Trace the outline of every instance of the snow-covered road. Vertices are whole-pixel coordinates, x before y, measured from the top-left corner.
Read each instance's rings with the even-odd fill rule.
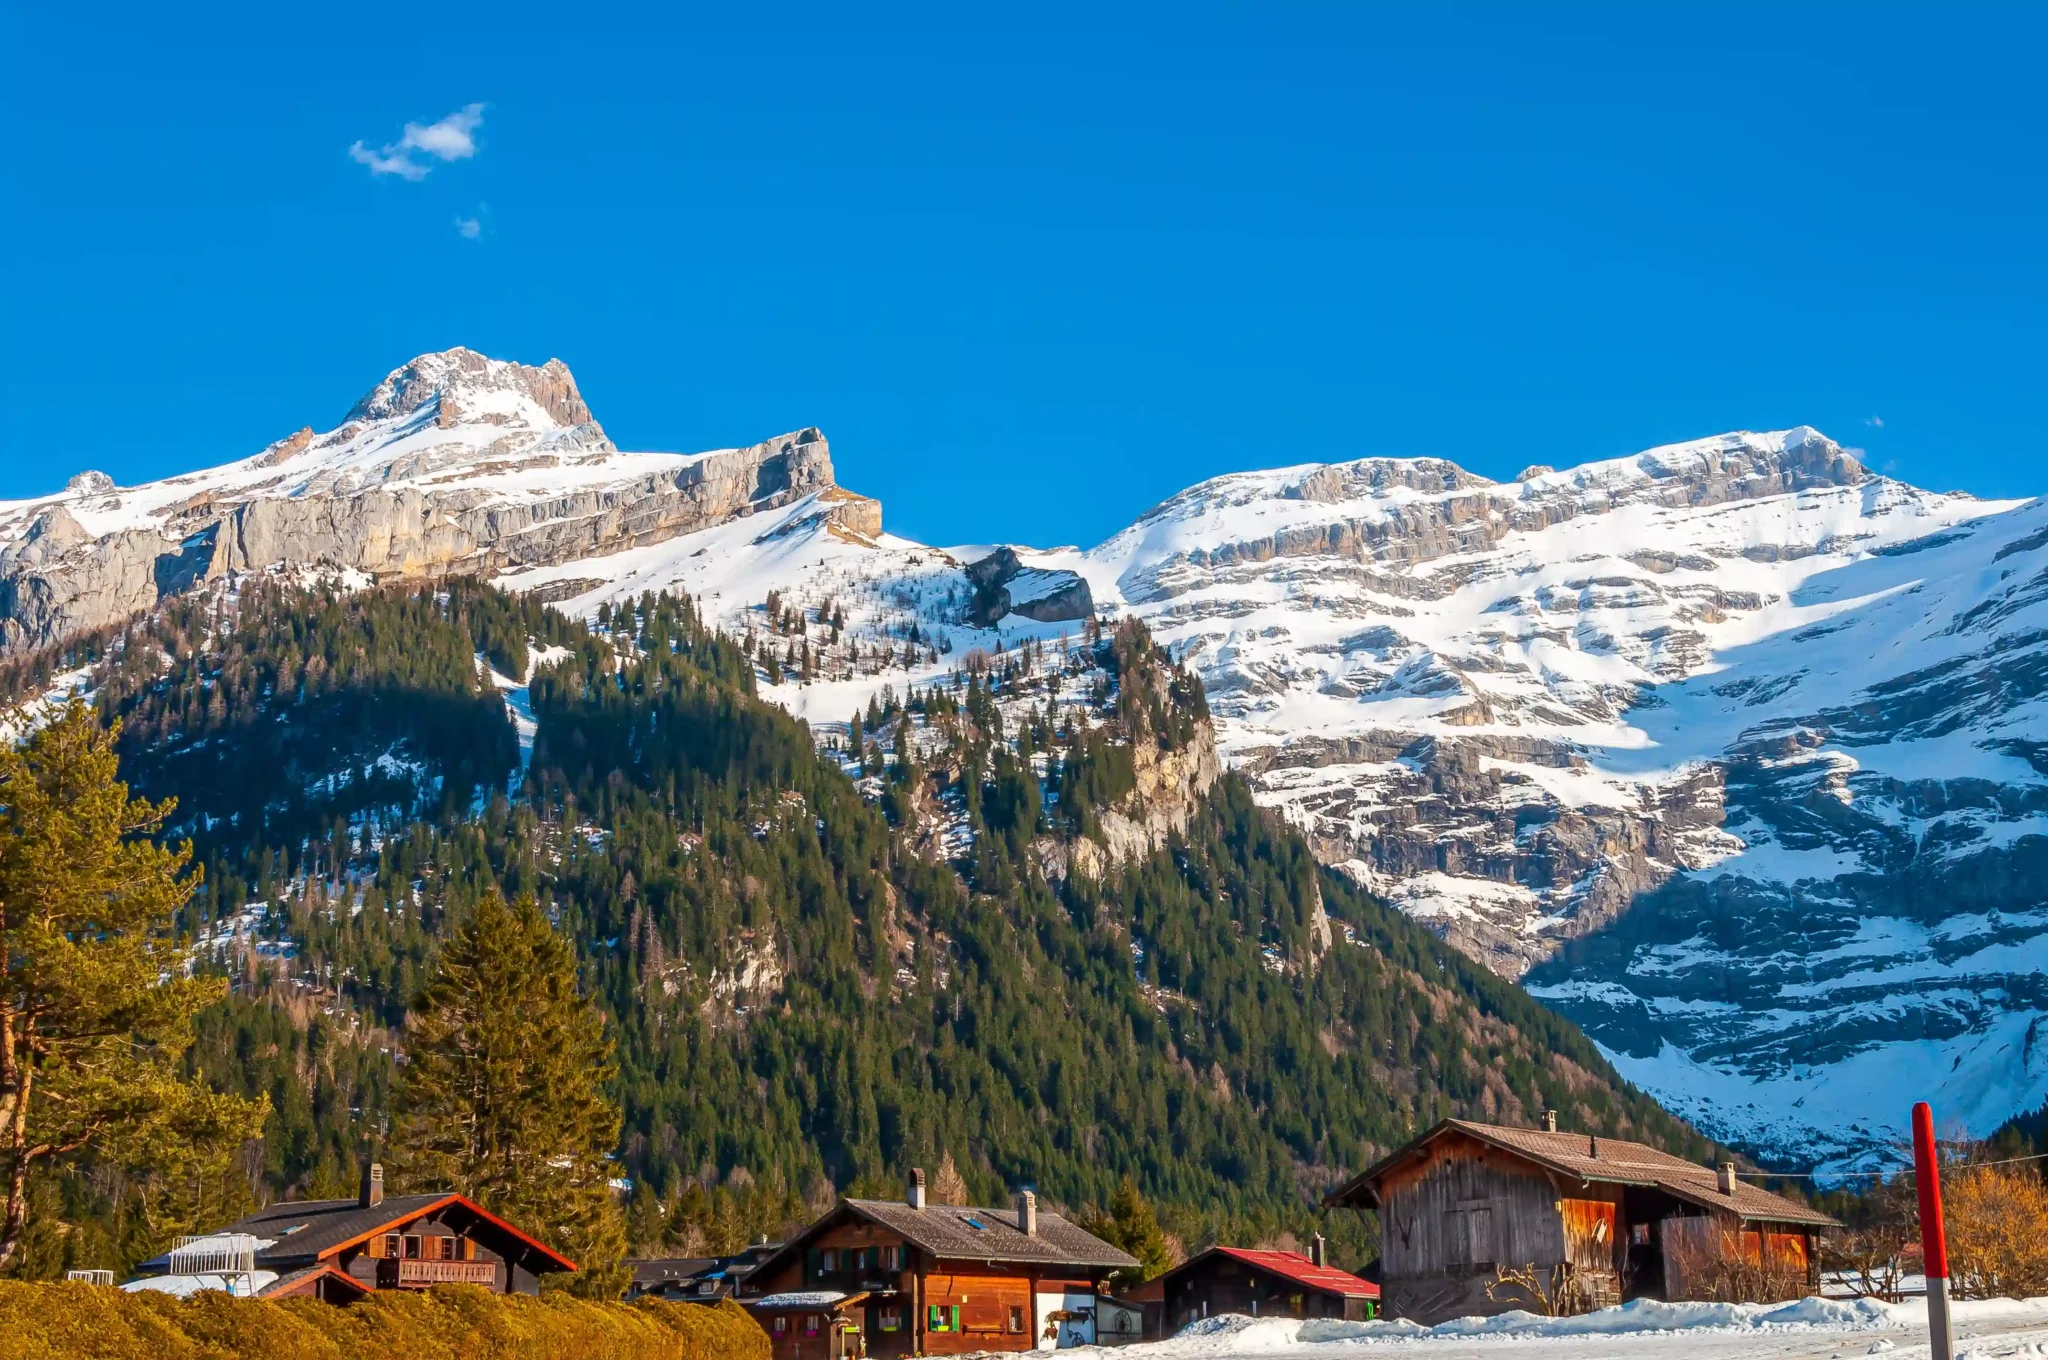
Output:
[[[1723,1305],[1633,1305],[1573,1319],[1547,1320],[1524,1314],[1500,1319],[1470,1319],[1427,1330],[1403,1323],[1354,1324],[1220,1318],[1167,1341],[1079,1354],[1124,1360],[1482,1360],[1844,1360],[1873,1354],[1891,1360],[1928,1360],[1924,1305],[1808,1300],[1772,1308]],[[2048,1357],[2048,1299],[1968,1301],[1957,1305],[1958,1360]]]

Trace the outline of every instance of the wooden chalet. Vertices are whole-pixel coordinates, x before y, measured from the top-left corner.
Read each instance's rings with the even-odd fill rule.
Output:
[[[929,1204],[922,1171],[916,1171],[903,1201],[844,1200],[758,1265],[747,1277],[740,1300],[770,1334],[775,1360],[834,1360],[841,1356],[901,1357],[1073,1346],[1094,1342],[1098,1296],[1106,1276],[1138,1264],[1132,1257],[1055,1214],[1038,1211],[1034,1195],[1020,1192],[1014,1209],[998,1210]]]
[[[1732,1162],[1710,1169],[1638,1143],[1558,1130],[1554,1114],[1546,1114],[1544,1127],[1530,1130],[1446,1119],[1327,1197],[1328,1205],[1377,1209],[1381,1226],[1380,1279],[1387,1315],[1431,1324],[1455,1317],[1539,1306],[1530,1291],[1542,1291],[1578,1310],[1638,1298],[1795,1297],[1818,1285],[1814,1239],[1820,1231],[1839,1226],[1832,1218],[1737,1179]]]
[[[737,1294],[746,1275],[776,1250],[776,1246],[763,1241],[736,1254],[712,1257],[629,1259],[624,1263],[631,1273],[626,1298],[652,1297],[670,1301],[714,1303]]]
[[[1209,1248],[1159,1277],[1164,1300],[1159,1335],[1171,1335],[1194,1321],[1222,1314],[1241,1314],[1256,1317],[1327,1318],[1362,1321],[1375,1317],[1380,1296],[1380,1287],[1353,1274],[1328,1266],[1324,1240],[1317,1236],[1309,1254],[1287,1251],[1263,1251],[1217,1245]]]
[[[279,1202],[209,1235],[207,1241],[240,1244],[249,1257],[232,1272],[262,1282],[250,1291],[268,1297],[297,1293],[345,1302],[361,1290],[425,1288],[442,1283],[469,1283],[500,1293],[537,1293],[541,1275],[577,1269],[574,1263],[460,1194],[446,1193],[385,1197],[381,1166],[367,1166],[357,1199]],[[143,1263],[137,1286],[163,1286],[183,1272],[178,1250]]]

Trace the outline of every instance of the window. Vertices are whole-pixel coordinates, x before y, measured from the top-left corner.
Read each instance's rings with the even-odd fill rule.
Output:
[[[819,1314],[805,1314],[804,1319],[804,1334],[808,1337],[813,1337],[818,1334],[820,1323]]]
[[[825,1249],[820,1252],[820,1270],[829,1273],[837,1271],[839,1267],[838,1261],[839,1255],[838,1251],[834,1249]]]
[[[927,1330],[931,1332],[952,1332],[958,1329],[959,1310],[957,1306],[933,1305],[928,1308]]]
[[[382,1246],[381,1255],[387,1258],[398,1258],[401,1254],[401,1239],[399,1234],[386,1234],[381,1239]]]
[[[773,1318],[773,1333],[775,1337],[780,1338],[786,1335],[788,1320],[786,1316],[778,1315]]]
[[[403,1259],[416,1260],[421,1258],[422,1241],[420,1236],[415,1234],[405,1234],[403,1238]]]
[[[878,1310],[877,1314],[879,1330],[885,1333],[892,1333],[901,1330],[901,1311],[897,1305],[883,1305]]]
[[[969,1216],[963,1220],[966,1224],[977,1230],[985,1231],[987,1226],[984,1222],[977,1218]]]
[[[1009,1325],[1008,1330],[1012,1333],[1022,1333],[1025,1329],[1025,1311],[1022,1306],[1012,1305],[1009,1309]]]
[[[901,1248],[896,1246],[888,1246],[880,1249],[882,1269],[889,1271],[897,1271],[902,1268],[901,1253]]]
[[[1445,1214],[1445,1229],[1448,1258],[1452,1264],[1487,1266],[1495,1262],[1494,1241],[1491,1205],[1476,1204],[1449,1211]]]

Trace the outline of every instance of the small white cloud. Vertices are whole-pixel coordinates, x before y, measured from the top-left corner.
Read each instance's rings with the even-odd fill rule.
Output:
[[[359,140],[349,147],[349,157],[369,168],[374,175],[395,175],[413,183],[425,178],[434,166],[425,157],[444,162],[470,158],[476,154],[475,132],[481,123],[485,104],[475,102],[430,124],[406,123],[399,140],[374,149]]]
[[[478,217],[466,217],[458,216],[455,220],[455,226],[459,235],[466,239],[473,240],[479,239],[482,233],[482,220]]]
[[[1884,422],[1880,416],[1873,415],[1865,418],[1863,423],[1867,426],[1880,429],[1884,427]]]

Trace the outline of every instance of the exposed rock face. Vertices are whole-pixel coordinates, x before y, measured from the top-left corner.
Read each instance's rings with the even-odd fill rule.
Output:
[[[1138,787],[1101,817],[1100,848],[1087,838],[1075,842],[1071,851],[1076,869],[1098,878],[1108,865],[1144,856],[1166,844],[1173,835],[1185,833],[1199,801],[1212,788],[1222,771],[1212,727],[1204,722],[1189,746],[1163,753],[1154,744],[1139,742],[1134,748]]]
[[[975,627],[989,627],[1011,614],[1043,623],[1084,620],[1094,614],[1093,598],[1087,581],[1075,572],[1026,567],[1014,548],[1005,547],[965,567],[965,573],[974,590],[967,617]]]
[[[420,357],[389,375],[353,407],[343,425],[321,436],[306,428],[241,463],[121,490],[99,474],[80,475],[58,498],[0,506],[0,651],[32,647],[126,617],[194,584],[230,573],[298,563],[348,567],[378,575],[425,575],[546,565],[652,543],[834,488],[828,444],[811,428],[745,448],[697,455],[619,453],[604,435],[560,360],[529,368],[459,349]],[[835,521],[871,536],[880,532],[879,504],[844,494],[829,512]]]
[[[19,647],[121,617],[213,575],[297,561],[420,574],[486,567],[503,583],[586,611],[654,589],[688,589],[721,627],[758,629],[762,600],[849,621],[813,687],[787,667],[762,689],[816,722],[844,721],[854,673],[876,686],[929,683],[973,651],[1027,645],[1068,654],[1070,619],[1135,614],[1201,679],[1216,728],[1166,753],[1139,742],[1139,790],[1057,869],[1090,872],[1163,843],[1227,762],[1336,864],[1585,1026],[1628,1076],[1710,1132],[1798,1162],[1881,1154],[1908,1086],[1980,1132],[2048,1097],[2048,505],[1931,494],[1873,474],[1814,430],[1728,435],[1495,484],[1439,460],[1372,459],[1222,477],[1184,491],[1090,551],[1004,549],[966,567],[944,552],[883,534],[878,505],[835,486],[825,440],[807,429],[746,449],[691,456],[619,453],[557,363],[529,369],[455,351],[396,370],[333,432],[299,431],[240,464],[131,489],[85,474],[59,495],[0,507],[0,646]]]
[[[1980,1132],[2048,1096],[2048,990],[2048,650],[2048,507],[1929,494],[1874,475],[1815,431],[1723,437],[1493,485],[1442,463],[1365,462],[1219,478],[1175,497],[1099,548],[1060,559],[1091,578],[1098,600],[1122,600],[1203,677],[1228,759],[1333,862],[1583,1024],[1630,1077],[1709,1131],[1793,1161],[1880,1155],[1906,1079]]]
[[[1587,769],[1586,759],[1567,742],[1502,735],[1458,736],[1381,730],[1339,739],[1307,738],[1239,754],[1237,763],[1266,801],[1283,805],[1323,861],[1347,865],[1354,875],[1411,914],[1430,922],[1464,952],[1506,976],[1517,976],[1555,951],[1559,940],[1602,928],[1622,914],[1638,894],[1660,885],[1686,864],[1710,862],[1722,845],[1720,771],[1704,764],[1648,789],[1634,807],[1567,806],[1550,799],[1524,766],[1565,773]]]

